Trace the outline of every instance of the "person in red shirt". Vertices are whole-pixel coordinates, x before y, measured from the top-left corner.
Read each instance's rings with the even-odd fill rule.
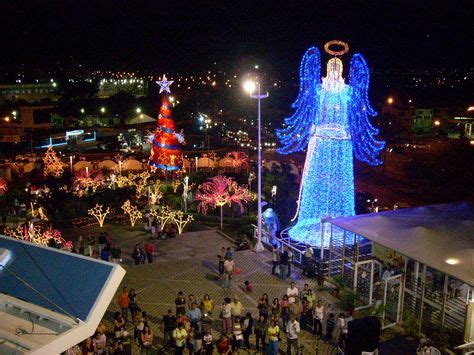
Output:
[[[119,296],[118,303],[121,309],[121,311],[122,317],[126,320],[124,321],[128,321],[129,298],[129,295],[127,287],[125,286]]]
[[[152,263],[153,262],[153,258],[154,246],[152,243],[148,242],[147,242],[144,247],[148,262],[148,263]]]
[[[217,342],[216,346],[219,354],[231,354],[231,343],[228,337],[224,334],[222,334],[220,338]]]

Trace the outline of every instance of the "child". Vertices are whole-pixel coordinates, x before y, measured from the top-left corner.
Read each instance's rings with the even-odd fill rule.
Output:
[[[247,279],[244,283],[245,287],[245,291],[249,293],[251,293],[253,290],[253,286]]]

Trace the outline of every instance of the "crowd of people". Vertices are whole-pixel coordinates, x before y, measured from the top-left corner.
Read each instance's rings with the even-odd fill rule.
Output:
[[[186,295],[181,291],[176,296],[174,310],[170,309],[162,316],[159,328],[162,333],[162,342],[160,346],[165,352],[180,355],[186,352],[193,354],[228,354],[235,353],[242,349],[276,355],[282,346],[281,341],[286,338],[286,354],[299,354],[300,339],[301,331],[305,330],[327,342],[344,341],[347,333],[347,324],[351,319],[342,313],[335,317],[331,310],[323,304],[321,297],[306,283],[300,290],[295,283],[291,282],[282,297],[271,300],[266,292],[259,298],[256,309],[245,309],[238,297],[224,298],[222,303],[215,301],[207,292],[200,300],[193,294]],[[146,313],[140,309],[135,290],[124,287],[119,296],[118,303],[121,311],[114,314],[112,339],[107,340],[103,331],[98,328],[96,335],[84,342],[83,349],[94,349],[95,353],[101,354],[100,350],[107,344],[109,353],[121,355],[125,338],[135,342],[140,348],[141,354],[149,354],[153,344],[159,343],[151,329]],[[218,270],[225,288],[229,288],[233,273],[235,272],[232,249],[223,247],[218,256]],[[253,292],[253,286],[247,280],[242,288],[247,292]],[[132,326],[134,331],[127,332]],[[215,339],[216,333],[221,335]]]

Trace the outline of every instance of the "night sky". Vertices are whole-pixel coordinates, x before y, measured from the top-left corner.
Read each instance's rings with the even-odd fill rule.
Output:
[[[372,65],[382,71],[389,68],[408,68],[443,67],[464,68],[474,63],[472,14],[474,9],[473,1],[446,1],[439,5],[432,1],[307,1],[188,1],[55,1],[32,1],[11,1],[2,3],[0,14],[2,26],[2,51],[0,65],[7,67],[20,63],[30,66],[46,66],[59,61],[71,61],[103,69],[162,70],[183,72],[209,68],[214,61],[232,67],[255,62],[277,71],[295,71],[303,52],[311,45],[322,46],[327,40],[340,39],[349,42],[352,52],[361,51]]]

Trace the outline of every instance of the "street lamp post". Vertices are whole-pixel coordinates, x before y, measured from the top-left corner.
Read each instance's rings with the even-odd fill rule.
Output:
[[[257,145],[258,159],[258,168],[257,173],[258,189],[257,193],[258,199],[257,198],[258,207],[257,238],[257,243],[254,250],[261,253],[264,249],[262,242],[262,201],[262,175],[261,168],[262,170],[261,131],[261,99],[268,98],[269,94],[268,93],[262,94],[261,91],[261,87],[259,82],[255,83],[249,81],[245,84],[245,88],[250,94],[250,98],[258,100],[258,121],[257,125],[258,133]],[[256,88],[257,92],[256,94],[253,94]]]

